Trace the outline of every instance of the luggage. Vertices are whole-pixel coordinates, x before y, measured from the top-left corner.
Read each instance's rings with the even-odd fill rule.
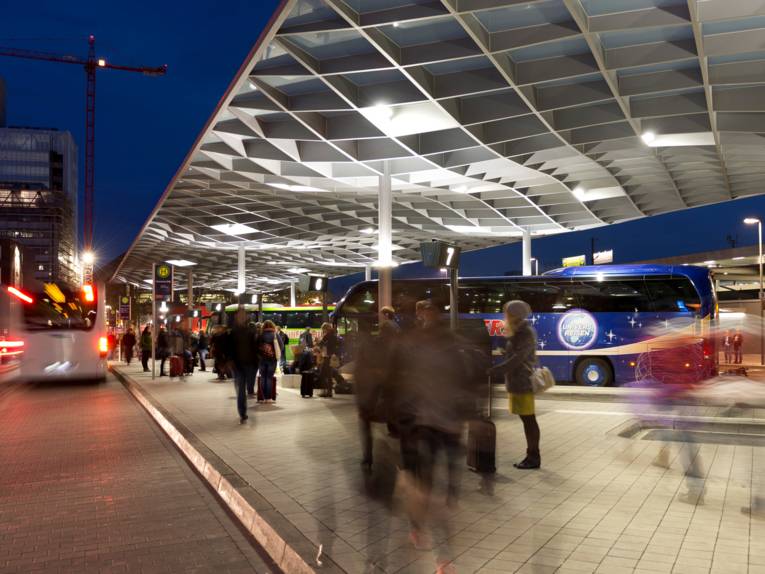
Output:
[[[169,363],[170,377],[181,377],[184,372],[184,364],[183,360],[180,356],[176,355],[171,355],[169,358]]]
[[[353,394],[353,387],[351,383],[344,379],[340,382],[335,382],[334,392],[337,394]]]
[[[257,380],[257,401],[271,400],[275,401],[277,396],[276,389],[277,383],[277,379],[274,375],[272,385],[271,396],[265,397],[263,392],[262,377],[259,376]]]
[[[467,450],[467,465],[471,470],[481,473],[494,473],[496,470],[496,428],[494,422],[485,418],[469,421],[468,431]]]
[[[469,422],[468,428],[467,451],[467,465],[471,470],[481,473],[496,473],[496,427],[491,418],[491,410],[492,396],[491,380],[489,377],[488,390],[488,408],[487,413],[483,413],[476,419]]]
[[[316,375],[313,371],[310,371],[301,373],[301,378],[300,393],[301,397],[313,397],[314,388]]]

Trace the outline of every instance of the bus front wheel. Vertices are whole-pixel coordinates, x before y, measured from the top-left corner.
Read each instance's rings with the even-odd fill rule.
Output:
[[[607,386],[613,384],[613,372],[611,366],[606,360],[599,358],[585,358],[576,364],[575,373],[575,381],[580,385],[598,387]]]

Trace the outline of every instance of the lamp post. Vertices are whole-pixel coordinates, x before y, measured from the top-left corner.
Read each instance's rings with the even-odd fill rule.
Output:
[[[762,230],[762,223],[760,219],[756,218],[744,218],[744,224],[751,225],[757,224],[758,228],[758,234],[759,256],[758,260],[759,270],[759,304],[760,326],[760,345],[761,365],[765,365],[765,326],[763,323],[763,251]]]

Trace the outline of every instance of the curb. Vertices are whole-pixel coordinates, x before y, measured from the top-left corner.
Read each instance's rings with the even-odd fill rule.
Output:
[[[155,421],[245,528],[255,539],[283,572],[291,574],[318,574],[317,570],[305,557],[313,559],[319,555],[320,549],[293,526],[282,514],[277,511],[243,479],[199,439],[162,407],[156,404],[138,384],[117,368],[111,367],[111,371]],[[345,573],[327,555],[321,555],[320,574],[336,574]]]

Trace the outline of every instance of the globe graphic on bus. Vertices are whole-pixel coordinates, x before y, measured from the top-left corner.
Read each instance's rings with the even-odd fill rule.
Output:
[[[557,331],[560,342],[567,348],[573,350],[581,350],[589,348],[596,340],[597,336],[597,323],[595,319],[589,312],[582,310],[571,310],[563,315],[559,320]]]

